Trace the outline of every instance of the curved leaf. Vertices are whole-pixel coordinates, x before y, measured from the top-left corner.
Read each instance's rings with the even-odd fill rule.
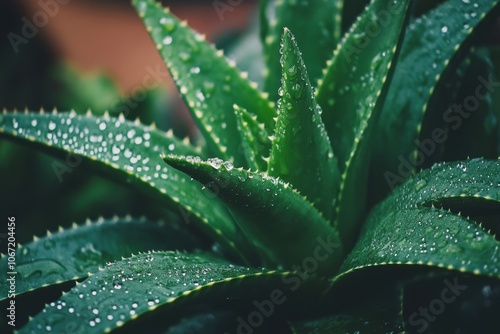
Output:
[[[277,101],[280,84],[281,67],[279,57],[280,44],[283,28],[287,28],[295,35],[298,44],[303,51],[303,58],[309,74],[309,80],[315,84],[321,76],[321,72],[334,49],[340,37],[341,16],[343,1],[339,0],[310,0],[306,1],[282,0],[277,2],[276,9],[276,19],[264,41],[265,55],[268,71],[265,83],[266,91],[269,92],[271,101]]]
[[[167,9],[162,8],[155,0],[134,0],[133,4],[143,20],[179,89],[190,109],[193,117],[197,122],[209,146],[213,153],[228,160],[235,160],[239,165],[245,162],[241,153],[240,142],[240,136],[237,130],[236,121],[233,109],[235,103],[256,115],[261,123],[271,126],[275,114],[272,103],[267,100],[265,95],[257,90],[257,85],[249,82],[246,78],[246,73],[240,73],[232,62],[227,60],[212,46],[205,42],[204,37],[194,32],[188,28],[185,22],[181,22]]]
[[[453,207],[454,201],[459,201],[457,208],[464,208],[475,215],[490,214],[500,216],[500,160],[490,161],[479,159],[463,162],[442,164],[424,171],[408,181],[372,211],[359,241],[340,270],[344,272],[371,266],[380,266],[390,264],[416,264],[433,268],[447,268],[480,275],[500,277],[500,242],[491,234],[474,222],[475,217],[467,218],[456,212],[447,211],[447,207]],[[433,206],[445,207],[444,209]]]
[[[327,219],[331,219],[333,214],[333,203],[338,191],[340,180],[340,174],[337,161],[334,156],[329,139],[321,119],[321,109],[315,102],[312,88],[308,78],[307,71],[294,37],[290,31],[285,27],[283,34],[281,54],[282,72],[282,85],[280,89],[281,98],[278,102],[278,115],[271,150],[268,171],[269,175],[282,178],[286,182],[291,183],[302,195],[306,196]]]
[[[325,70],[317,90],[316,99],[323,110],[322,116],[335,153],[339,160],[341,172],[345,170],[348,161],[356,145],[355,138],[359,138],[360,132],[372,118],[377,120],[377,115],[382,106],[384,94],[390,80],[390,72],[394,65],[394,60],[404,29],[410,1],[400,0],[374,0],[364,11],[336,49],[332,59]]]
[[[212,159],[205,162],[197,158],[168,155],[165,160],[168,164],[186,173],[202,183],[215,182],[221,186],[216,189],[216,194],[230,207],[239,225],[253,243],[268,265],[274,266],[279,265],[288,268],[298,265],[307,257],[314,253],[317,248],[325,244],[325,239],[331,247],[323,261],[319,261],[317,272],[322,275],[330,275],[335,272],[343,255],[343,249],[337,232],[312,205],[286,183],[276,178],[259,173],[233,168],[232,164],[218,159]]]
[[[424,115],[431,112],[445,112],[434,107],[440,93],[440,87],[449,81],[475,38],[488,21],[494,18],[498,8],[499,0],[484,0],[474,1],[448,0],[421,17],[415,19],[410,23],[393,80],[380,119],[380,133],[376,142],[377,175],[396,173],[403,165],[401,158],[406,161],[410,172],[398,176],[404,179],[415,167],[419,168],[425,159],[416,155],[418,134],[421,129]],[[454,113],[441,116],[446,123],[455,123],[454,118],[461,116]],[[403,183],[387,181],[393,185]],[[483,78],[486,82],[490,78]],[[439,135],[437,141],[441,140]]]
[[[70,324],[75,333],[92,331],[102,333],[132,325],[150,315],[161,316],[164,323],[172,319],[173,314],[192,305],[208,304],[220,302],[220,298],[231,300],[245,296],[257,297],[256,289],[279,285],[286,273],[271,271],[264,271],[236,266],[217,258],[204,254],[184,254],[176,252],[151,252],[147,254],[141,254],[109,264],[62,296],[58,301],[50,304],[18,332],[25,333],[58,332],[63,330]]]
[[[61,228],[58,232],[53,234],[48,232],[46,237],[40,238],[35,238],[33,242],[24,245],[16,250],[16,296],[46,286],[84,278],[105,264],[141,251],[156,250],[192,250],[199,246],[195,240],[177,226],[166,225],[162,222],[155,223],[142,220],[127,218],[115,218],[111,220],[100,219],[92,224],[89,220],[86,225],[79,226],[75,225],[70,229],[65,230]],[[0,285],[0,301],[7,298],[7,285]],[[7,272],[7,257],[3,256],[0,262],[0,268],[3,272]]]
[[[53,162],[52,167],[60,180],[67,173],[78,167],[81,163],[104,173],[121,182],[126,182],[128,186],[141,190],[164,205],[168,205],[175,210],[179,210],[186,223],[194,222],[205,232],[228,247],[236,254],[251,253],[248,244],[229,215],[223,203],[208,196],[184,174],[165,166],[159,155],[168,152],[177,152],[181,154],[199,154],[196,149],[174,138],[170,132],[166,134],[153,128],[130,122],[120,118],[81,116],[71,113],[50,114],[40,113],[17,114],[4,112],[0,117],[0,136],[39,147],[53,154],[64,157],[66,163]],[[235,244],[239,244],[237,250]]]
[[[238,129],[242,138],[242,147],[248,166],[254,170],[265,171],[267,168],[267,163],[265,159],[268,157],[271,147],[271,142],[267,131],[265,128],[264,124],[258,122],[256,116],[253,116],[244,109],[236,105],[233,105],[236,116]]]
[[[444,268],[472,273],[479,275],[500,277],[500,244],[495,238],[472,221],[458,215],[436,208],[421,207],[417,208],[386,211],[376,209],[370,217],[358,243],[342,266],[341,271],[345,272],[369,266],[380,266],[390,264],[409,264],[426,266],[434,268]]]
[[[364,208],[369,162],[374,131],[394,67],[394,61],[399,50],[406,22],[409,16],[409,8],[411,1],[403,0],[374,0],[365,10],[334,52],[333,60],[329,64],[317,92],[316,99],[323,110],[322,117],[342,174],[335,222],[342,239],[348,247],[352,246],[364,213]]]
[[[486,94],[486,98],[482,100],[478,99],[478,107],[471,112],[469,117],[462,122],[455,118],[453,123],[448,123],[443,120],[441,115],[435,115],[440,121],[439,125],[447,132],[448,136],[443,146],[445,152],[439,152],[440,144],[436,143],[436,152],[428,157],[423,164],[423,168],[427,168],[438,161],[455,161],[478,157],[493,158],[498,158],[498,150],[497,133],[499,129],[498,119],[495,113],[495,107],[493,103],[493,95]],[[475,96],[478,83],[477,78],[481,76],[486,79],[494,70],[489,48],[471,49],[471,55],[468,59],[468,66],[462,76],[459,88],[448,105],[437,110],[446,110],[469,100],[468,96]],[[430,127],[425,120],[419,135],[419,141],[423,142],[428,138],[432,138],[432,132],[437,126],[433,123]],[[498,81],[496,76],[493,80]],[[433,116],[433,113],[428,113]]]
[[[447,204],[451,204],[456,201],[460,201],[463,209],[470,207],[469,205],[476,205],[480,211],[481,207],[487,212],[496,208],[497,213],[500,213],[500,160],[471,159],[466,161],[438,164],[429,169],[423,171],[416,176],[410,179],[392,193],[389,199],[382,204],[393,209],[408,208],[422,206],[448,207]]]

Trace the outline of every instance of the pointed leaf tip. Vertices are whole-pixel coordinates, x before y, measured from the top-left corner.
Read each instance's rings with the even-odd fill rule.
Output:
[[[312,88],[304,62],[294,36],[289,29],[284,28],[281,45],[282,84],[279,92],[278,113],[268,169],[269,175],[283,178],[286,182],[290,182],[301,194],[308,197],[328,220],[333,217],[333,201],[337,194],[340,181],[340,174],[337,162],[332,150],[330,142],[321,118],[321,110],[315,101]]]

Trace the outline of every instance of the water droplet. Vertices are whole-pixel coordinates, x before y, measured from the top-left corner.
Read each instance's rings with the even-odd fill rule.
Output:
[[[34,128],[37,124],[37,120],[35,119],[31,121],[31,124]]]
[[[211,166],[216,169],[219,169],[223,163],[223,160],[222,160],[218,158],[211,158],[207,160],[207,163]]]
[[[184,62],[186,62],[190,59],[190,55],[188,53],[182,52],[179,54],[179,58]]]
[[[128,149],[126,149],[124,153],[125,158],[131,158],[132,154],[132,152]]]
[[[295,99],[299,99],[301,97],[303,89],[303,87],[300,83],[296,83],[296,84],[292,86],[292,95]]]
[[[223,163],[223,164],[227,171],[231,171],[234,167],[232,163],[227,161]]]
[[[165,45],[170,45],[172,42],[172,38],[171,36],[167,36],[163,39],[162,43]]]
[[[175,21],[170,18],[166,18],[164,17],[160,19],[160,24],[164,26],[168,32],[172,32],[175,28]]]
[[[48,126],[48,129],[52,131],[53,130],[56,128],[56,124],[55,123],[51,121]]]
[[[101,131],[106,129],[106,124],[107,123],[103,122],[99,124],[99,128]]]
[[[443,33],[447,33],[448,31],[448,27],[444,26],[441,28],[441,32]]]
[[[422,179],[418,181],[415,186],[416,191],[420,191],[422,189],[427,185],[427,181],[426,181]]]
[[[215,84],[213,82],[207,81],[203,83],[204,92],[208,95],[210,95],[214,92]]]

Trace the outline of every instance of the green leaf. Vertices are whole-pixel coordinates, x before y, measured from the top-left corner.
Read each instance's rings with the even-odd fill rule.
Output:
[[[67,113],[52,114],[38,113],[19,114],[15,113],[2,113],[0,117],[0,136],[34,146],[63,158],[65,162],[53,161],[52,166],[57,177],[62,181],[65,175],[81,165],[102,173],[128,186],[140,190],[163,205],[167,205],[181,214],[186,223],[193,222],[207,234],[229,247],[230,250],[241,257],[243,253],[250,254],[250,246],[230,217],[224,204],[201,190],[199,185],[184,174],[167,167],[160,158],[160,154],[171,152],[194,155],[200,154],[198,150],[174,138],[170,132],[166,134],[153,128],[119,118],[84,116]]]
[[[271,151],[268,170],[269,175],[282,178],[286,182],[291,183],[302,195],[306,196],[327,219],[331,219],[333,214],[333,203],[338,191],[340,180],[340,173],[338,169],[338,163],[333,153],[329,139],[321,119],[321,109],[315,102],[313,92],[304,63],[294,37],[290,31],[285,27],[283,35],[281,54],[282,54],[282,86],[280,90],[281,98],[278,102],[278,116]]]
[[[404,159],[412,170],[421,166],[422,162],[421,156],[416,160],[417,141],[425,115],[433,111],[443,113],[440,117],[447,123],[451,123],[450,118],[461,117],[455,114],[445,116],[444,110],[435,108],[435,102],[439,100],[440,87],[450,81],[456,69],[460,64],[474,40],[495,16],[499,1],[495,0],[464,1],[460,0],[448,0],[421,17],[413,20],[410,24],[402,49],[399,62],[380,119],[380,132],[376,141],[375,154],[379,166],[376,174],[381,175],[388,172],[395,173],[402,167],[401,159]],[[409,175],[399,175],[404,178]]]
[[[472,221],[468,219],[441,209],[425,207],[386,211],[376,208],[368,220],[363,233],[358,243],[344,263],[341,270],[344,274],[337,278],[341,278],[350,271],[370,267],[397,264],[417,265],[434,269],[443,268],[487,276],[500,277],[500,243],[491,235]]]
[[[377,119],[376,115],[380,109],[383,101],[382,94],[390,78],[390,71],[404,27],[410,1],[374,0],[364,11],[336,49],[333,58],[328,64],[317,91],[316,100],[323,110],[322,116],[335,153],[339,160],[341,171],[346,169],[345,165],[355,150],[356,144],[356,138],[360,139],[364,129],[372,118]],[[378,33],[374,34],[371,29],[377,29]]]
[[[257,171],[263,171],[267,170],[267,161],[265,160],[268,156],[271,148],[271,140],[269,139],[269,135],[263,124],[258,122],[256,116],[253,116],[244,109],[234,104],[234,108],[236,116],[238,129],[242,138],[242,147],[248,166]]]
[[[111,262],[138,252],[152,249],[159,250],[192,250],[199,245],[185,232],[179,230],[179,226],[168,226],[162,222],[154,223],[149,221],[127,218],[116,218],[112,220],[100,219],[92,224],[89,220],[86,225],[78,226],[74,224],[72,228],[65,230],[61,229],[55,234],[48,232],[46,237],[38,238],[16,250],[16,296],[50,285],[85,278],[92,272],[97,271],[99,267]],[[0,262],[0,269],[4,272],[14,271],[7,268],[7,257],[3,256]],[[0,287],[0,301],[7,298],[8,286],[3,284]]]
[[[473,205],[479,210],[483,209],[487,211],[496,209],[497,213],[500,213],[500,160],[471,159],[461,162],[444,163],[435,165],[431,168],[423,171],[416,176],[410,179],[402,186],[396,189],[391,195],[392,201],[386,201],[387,205],[392,205],[393,209],[423,206],[449,207],[453,202],[459,202],[458,208],[465,210]],[[471,215],[472,212],[465,212]]]
[[[356,20],[363,10],[370,2],[370,0],[354,0],[350,1],[348,6],[342,6],[342,27],[341,31],[344,33],[347,32],[356,21]]]
[[[342,239],[348,247],[352,246],[363,216],[372,141],[378,119],[394,66],[394,62],[400,46],[406,21],[409,16],[408,8],[411,1],[374,0],[365,10],[335,51],[333,59],[329,64],[316,96],[316,100],[323,110],[322,116],[342,173],[340,189],[337,201],[336,224]],[[379,33],[373,34],[375,27]]]
[[[475,222],[474,216],[484,214],[500,214],[500,160],[491,161],[475,159],[470,161],[438,165],[419,174],[407,182],[373,210],[365,226],[362,236],[354,249],[342,266],[342,271],[347,271],[368,266],[379,266],[389,264],[409,264],[458,270],[479,275],[500,277],[500,243],[489,233]],[[446,211],[451,207],[460,210],[466,210],[474,215],[467,218],[457,212]]]
[[[279,58],[280,44],[283,28],[287,27],[295,35],[298,44],[303,51],[304,62],[308,70],[310,81],[314,83],[321,77],[321,72],[334,49],[340,37],[341,14],[343,1],[339,0],[311,0],[305,1],[283,0],[276,3],[276,20],[270,28],[264,42],[266,63],[269,71],[267,75],[265,85],[266,91],[270,93],[270,100],[275,101],[279,98],[277,94],[280,83],[281,68]]]
[[[238,223],[249,239],[261,253],[263,259],[267,265],[275,266],[279,265],[288,268],[298,265],[307,257],[312,255],[317,247],[323,244],[325,239],[332,247],[330,254],[323,262],[319,263],[318,273],[322,275],[330,275],[335,272],[343,255],[343,249],[336,230],[332,227],[328,223],[316,209],[287,183],[263,173],[252,172],[234,168],[232,164],[218,159],[211,159],[205,162],[193,157],[182,157],[170,155],[164,158],[168,164],[186,173],[202,183],[215,182],[221,185],[217,190],[216,194],[230,207]]]
[[[70,324],[74,332],[88,332],[103,333],[130,325],[135,321],[140,321],[149,315],[161,315],[163,323],[173,320],[174,312],[180,312],[190,305],[214,304],[226,300],[238,299],[245,295],[252,298],[258,295],[253,288],[279,285],[286,273],[271,271],[264,271],[236,266],[217,258],[203,254],[184,254],[176,252],[151,252],[147,254],[141,254],[109,264],[62,296],[57,302],[51,303],[18,332],[27,333],[46,331],[49,327],[51,332],[61,332]]]
[[[244,160],[240,148],[240,137],[238,133],[232,104],[237,104],[255,114],[261,123],[272,126],[272,119],[275,115],[273,104],[268,101],[265,95],[257,89],[257,85],[250,82],[246,79],[246,73],[240,73],[233,62],[226,59],[212,46],[205,42],[204,37],[194,32],[188,28],[185,22],[181,22],[167,9],[163,9],[160,4],[152,0],[134,0],[133,4],[143,20],[180,91],[214,155],[243,164]]]
[[[477,157],[494,158],[498,157],[498,149],[497,134],[499,127],[494,108],[492,95],[487,96],[484,100],[478,99],[478,105],[470,114],[467,119],[460,122],[456,119],[453,123],[447,123],[442,120],[442,115],[437,115],[441,122],[439,125],[447,132],[448,137],[443,145],[444,151],[440,156],[439,147],[439,143],[436,143],[436,154],[432,155],[432,158],[427,158],[423,165],[424,168],[438,161],[454,161]],[[475,96],[478,85],[477,77],[481,76],[486,79],[494,70],[490,53],[488,48],[480,48],[473,50],[468,67],[463,75],[460,87],[456,95],[449,105],[439,110],[446,110],[456,105],[470,100],[469,96]],[[419,141],[422,142],[428,138],[432,138],[432,132],[437,126],[429,126],[424,120],[424,125],[419,134]],[[494,76],[494,82],[499,81]],[[482,90],[489,93],[484,87]]]

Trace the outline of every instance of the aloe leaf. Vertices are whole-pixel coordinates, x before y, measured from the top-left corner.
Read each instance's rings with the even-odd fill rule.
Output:
[[[282,85],[280,89],[281,98],[278,102],[278,116],[269,161],[268,174],[275,177],[279,177],[285,181],[291,183],[302,195],[306,196],[327,219],[331,219],[333,214],[333,202],[337,194],[340,181],[340,174],[337,161],[333,154],[330,142],[321,118],[321,108],[316,104],[307,71],[294,37],[290,31],[285,27],[283,35],[281,54],[282,54]]]
[[[431,269],[443,268],[471,273],[478,275],[500,277],[500,244],[493,236],[472,221],[466,218],[441,209],[425,207],[402,209],[397,211],[375,210],[370,217],[359,241],[344,263],[341,270],[344,274],[336,279],[340,279],[350,271],[370,267],[397,264],[417,265]]]
[[[24,245],[16,250],[16,296],[53,284],[60,284],[72,280],[87,278],[89,272],[96,272],[99,267],[111,262],[138,252],[152,249],[161,250],[192,250],[199,246],[195,240],[177,226],[166,225],[162,222],[149,222],[144,219],[120,218],[109,220],[100,219],[96,222],[91,223],[89,219],[85,225],[79,226],[74,224],[72,228],[65,230],[61,228],[57,233],[48,233],[46,237],[36,238],[30,243]],[[7,285],[0,285],[0,301],[7,298]],[[7,270],[7,257],[3,256],[0,262],[0,267],[5,273],[13,270]]]
[[[283,28],[287,27],[295,36],[298,44],[303,51],[303,59],[309,73],[309,80],[315,83],[321,76],[321,72],[334,49],[340,37],[341,14],[343,1],[339,0],[311,0],[305,1],[283,0],[276,3],[276,21],[270,29],[264,42],[265,52],[265,58],[268,69],[265,85],[266,90],[270,95],[270,100],[275,101],[279,98],[277,94],[280,84],[281,68],[278,55]]]
[[[374,0],[365,10],[335,51],[333,59],[326,70],[315,99],[323,110],[322,116],[333,147],[333,152],[337,157],[342,175],[335,216],[335,224],[338,228],[342,239],[348,247],[352,247],[364,213],[368,169],[373,138],[379,115],[393,70],[395,59],[401,44],[404,28],[409,15],[409,8],[411,1]],[[378,34],[373,34],[374,29],[378,29]]]
[[[410,179],[402,186],[396,189],[391,195],[392,201],[386,201],[386,205],[390,205],[394,208],[408,208],[422,206],[432,206],[449,208],[454,203],[466,214],[478,214],[480,210],[487,211],[496,210],[500,214],[500,160],[471,159],[467,161],[438,164],[429,169],[423,171],[416,176]],[[475,207],[475,211],[465,211]]]
[[[341,24],[342,22],[342,27],[341,31],[346,33],[356,20],[363,10],[370,2],[370,0],[353,0],[348,2],[350,4],[342,6],[342,17]]]
[[[412,171],[422,166],[423,161],[416,153],[418,136],[424,116],[430,112],[443,112],[442,119],[448,123],[452,123],[449,118],[461,116],[454,114],[445,116],[444,110],[435,109],[435,103],[438,99],[441,86],[448,82],[475,39],[490,20],[494,18],[496,10],[491,10],[498,7],[499,0],[464,1],[460,0],[448,0],[421,17],[413,20],[410,24],[402,49],[399,62],[380,119],[380,133],[376,142],[375,153],[379,165],[377,173],[381,175],[387,172],[398,174],[398,169],[407,168],[402,166],[407,163]],[[398,175],[404,179],[409,175],[406,171],[403,175]],[[476,85],[482,84],[478,79]],[[437,141],[442,139],[437,135]],[[489,77],[483,79],[488,81]],[[401,162],[402,158],[406,163]]]
[[[65,163],[54,161],[51,165],[59,179],[64,181],[64,175],[72,171],[82,165],[102,173],[120,182],[126,182],[127,186],[136,188],[165,205],[180,212],[186,223],[192,222],[215,239],[219,241],[241,257],[242,252],[250,253],[249,244],[243,237],[222,203],[200,189],[199,185],[184,174],[165,166],[159,155],[168,152],[196,155],[200,154],[198,150],[174,138],[171,133],[164,133],[153,128],[119,118],[82,116],[71,113],[48,114],[44,113],[4,113],[0,117],[0,136],[36,147],[65,159]]]
[[[271,148],[271,140],[269,139],[269,135],[263,124],[258,122],[256,116],[253,116],[244,109],[234,104],[234,108],[236,116],[238,129],[242,137],[242,147],[248,166],[257,171],[263,171],[267,170],[267,161],[265,160],[268,156]]]
[[[387,87],[396,52],[404,29],[410,1],[374,0],[363,12],[356,22],[339,44],[320,81],[316,96],[316,100],[323,110],[322,116],[335,153],[339,160],[341,171],[346,169],[346,165],[356,146],[356,138],[360,139],[363,130],[379,111],[383,102],[383,94]]]
[[[500,160],[490,161],[482,159],[474,159],[466,162],[445,163],[424,171],[410,179],[373,210],[367,222],[363,233],[356,246],[343,265],[342,271],[365,267],[396,263],[419,265],[435,268],[447,268],[480,275],[500,277],[500,244],[492,234],[488,232],[475,221],[475,217],[484,214],[500,215]],[[451,212],[450,208],[464,210],[463,214],[472,215],[468,218],[457,211]]]
[[[445,110],[452,107],[454,103],[460,101],[460,94],[468,84],[469,81],[473,81],[477,78],[476,68],[477,59],[475,49],[471,48],[460,65],[459,64],[452,74],[448,75],[449,80],[440,87],[439,92],[435,91],[438,97],[434,102],[434,106],[435,110]],[[450,132],[451,128],[447,124],[443,122],[442,117],[439,113],[428,113],[422,121],[422,127],[419,136],[424,142],[426,138],[432,138],[432,133],[439,128],[444,130],[447,136],[454,135]],[[446,141],[437,143],[434,152],[427,157],[421,167],[422,170],[430,167],[435,163],[441,161],[448,161],[463,160],[468,158],[467,153],[459,159],[455,159],[447,160],[445,157],[448,149],[456,146],[451,137],[449,137]],[[387,181],[380,178],[381,183]]]
[[[330,275],[335,272],[343,255],[343,249],[337,231],[332,227],[328,223],[316,209],[287,183],[263,173],[245,171],[241,168],[234,168],[231,163],[216,159],[212,159],[205,162],[197,158],[168,155],[165,160],[168,164],[186,173],[202,183],[214,181],[222,185],[216,193],[231,209],[239,225],[260,252],[267,265],[289,268],[300,265],[305,257],[312,255],[317,247],[324,244],[325,239],[331,247],[330,255],[318,264],[317,273],[324,275]]]
[[[256,85],[248,81],[245,73],[240,73],[236,68],[234,63],[225,59],[223,55],[205,41],[203,36],[196,33],[187,27],[186,22],[181,22],[167,9],[162,8],[155,0],[134,0],[133,4],[143,20],[181,93],[213,153],[228,160],[236,159],[236,163],[244,163],[240,147],[240,139],[232,106],[235,103],[257,115],[259,121],[268,126],[272,126],[272,118],[275,114],[272,103],[267,100],[265,95],[258,90]]]
[[[424,162],[423,167],[427,167],[437,161],[454,161],[477,157],[494,158],[498,157],[498,145],[496,136],[499,128],[498,121],[495,115],[492,95],[487,94],[484,100],[478,100],[478,105],[476,109],[472,111],[467,119],[459,123],[457,118],[453,123],[443,122],[442,115],[437,116],[441,119],[441,126],[448,132],[448,137],[443,145],[445,150],[440,157],[439,153],[439,143],[436,143],[436,154],[434,154]],[[461,86],[452,102],[447,107],[439,110],[446,110],[454,107],[454,105],[463,103],[470,96],[475,96],[478,84],[477,81],[478,75],[487,78],[494,70],[489,50],[486,48],[479,48],[473,50],[470,60],[470,64],[464,74],[464,78]],[[437,126],[430,128],[424,120],[424,125],[419,134],[419,141],[422,142],[428,138],[432,138],[432,132]],[[495,81],[498,81],[495,76]]]
[[[254,287],[262,288],[272,285],[278,285],[287,274],[273,271],[264,271],[236,266],[217,258],[204,254],[187,254],[171,252],[151,252],[130,257],[107,265],[65,294],[57,301],[49,305],[18,332],[21,333],[40,332],[49,328],[54,332],[61,332],[70,324],[74,332],[97,332],[102,333],[121,328],[125,329],[135,321],[139,321],[154,313],[157,317],[160,313],[164,323],[174,316],[174,312],[180,312],[188,306],[215,303],[220,302],[221,295],[230,300],[255,293]]]

